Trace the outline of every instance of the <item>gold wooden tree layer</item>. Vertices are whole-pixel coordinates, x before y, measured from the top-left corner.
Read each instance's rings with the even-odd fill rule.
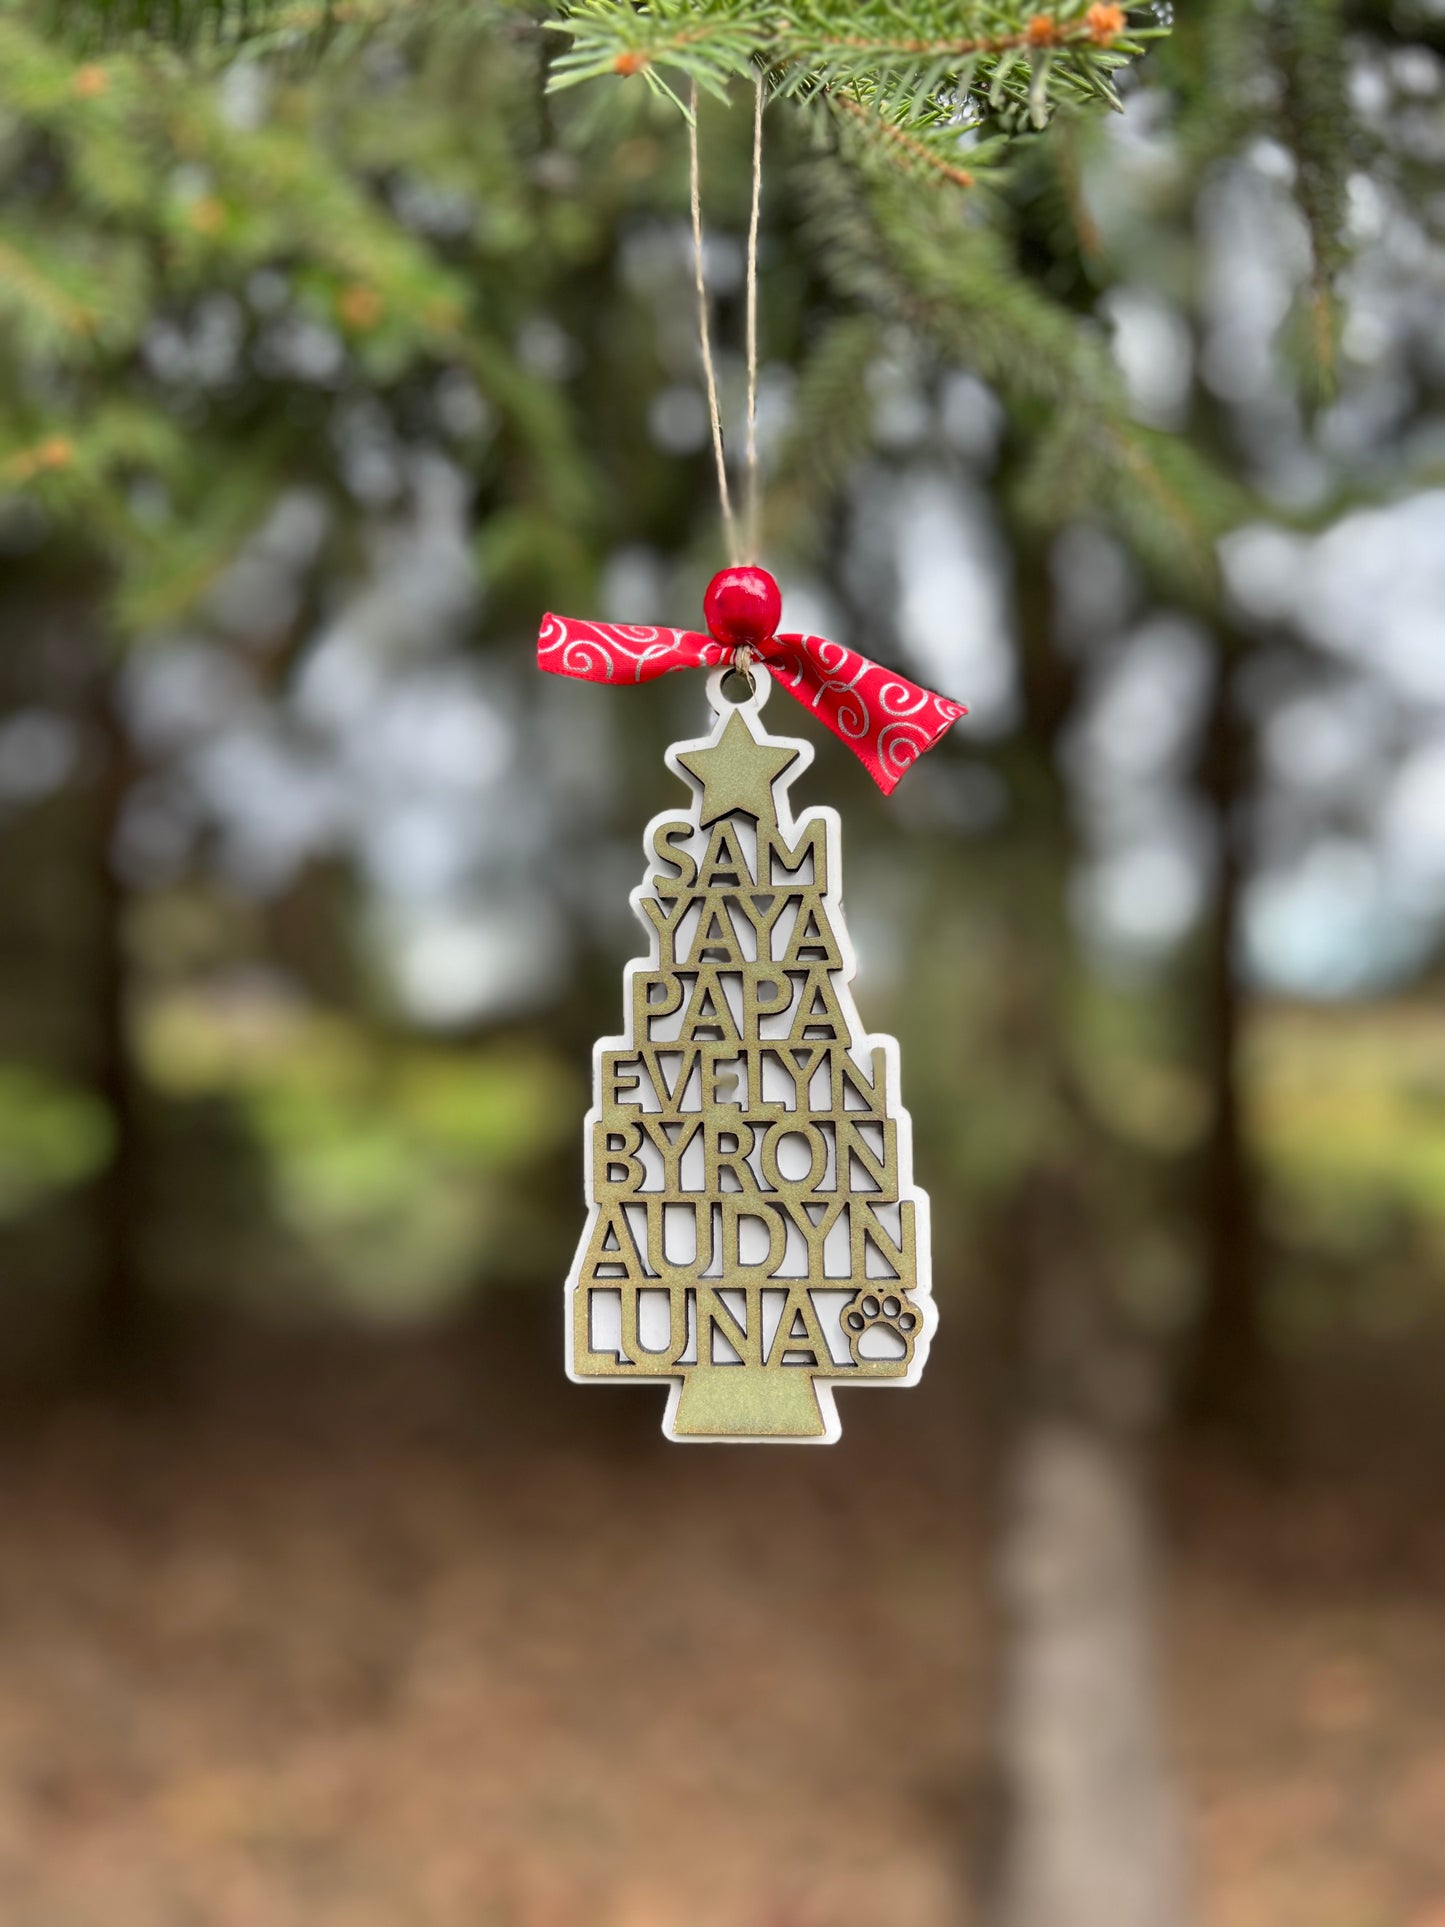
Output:
[[[936,1320],[929,1279],[928,1197],[912,1183],[911,1123],[899,1100],[898,1048],[891,1037],[864,1033],[850,990],[855,965],[840,902],[840,821],[828,807],[792,814],[786,790],[813,757],[807,742],[767,735],[759,719],[768,679],[741,705],[727,702],[717,672],[708,683],[717,719],[708,737],[675,745],[666,760],[692,791],[691,807],[654,817],[644,837],[650,870],[631,902],[650,934],[650,955],[626,969],[626,1032],[596,1045],[594,1107],[587,1118],[588,1218],[568,1284],[568,1372],[574,1379],[671,1383],[663,1430],[673,1440],[831,1442],[840,1434],[832,1386],[917,1382]]]

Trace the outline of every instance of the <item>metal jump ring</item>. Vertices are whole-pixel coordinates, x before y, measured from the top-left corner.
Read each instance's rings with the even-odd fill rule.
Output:
[[[741,645],[733,650],[729,661],[709,672],[708,693],[710,704],[717,712],[743,706],[722,695],[722,685],[727,677],[736,674],[746,679],[750,692],[747,702],[760,710],[770,693],[773,679],[762,667],[762,659],[750,645]]]

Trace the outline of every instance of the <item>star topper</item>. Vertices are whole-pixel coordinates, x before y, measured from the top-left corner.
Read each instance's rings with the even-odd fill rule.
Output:
[[[775,785],[782,781],[783,791],[805,764],[798,744],[774,738],[757,739],[739,709],[734,709],[702,749],[684,746],[675,753],[675,763],[702,785],[699,821],[702,828],[735,811],[757,818],[772,815],[776,805]]]

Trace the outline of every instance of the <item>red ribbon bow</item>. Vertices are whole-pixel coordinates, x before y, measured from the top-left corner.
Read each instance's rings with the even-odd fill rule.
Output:
[[[854,651],[817,636],[774,633],[782,601],[774,579],[760,568],[736,568],[722,571],[709,586],[704,605],[710,635],[678,629],[593,622],[546,614],[539,633],[538,662],[541,670],[598,683],[643,683],[680,668],[737,665],[750,653],[856,755],[885,795],[892,792],[909,767],[967,712],[964,706],[934,693]]]

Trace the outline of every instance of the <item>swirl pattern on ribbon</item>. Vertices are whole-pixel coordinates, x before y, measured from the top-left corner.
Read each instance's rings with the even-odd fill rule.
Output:
[[[803,635],[781,635],[774,640],[782,647],[778,658],[769,657],[767,644],[760,653],[779,682],[809,707],[838,738],[848,744],[885,794],[891,793],[911,765],[967,713],[964,705],[930,691],[859,653],[823,638]]]
[[[889,795],[913,763],[967,713],[965,706],[935,693],[843,645],[815,636],[783,633],[751,647],[751,654],[857,756],[882,791]],[[549,614],[543,619],[538,644],[538,666],[548,672],[599,683],[643,683],[680,668],[722,666],[733,660],[734,649],[712,637],[682,629],[591,622]]]
[[[538,665],[543,670],[593,682],[612,683],[644,683],[681,667],[716,667],[729,660],[732,652],[709,637],[680,629],[638,625],[621,625],[572,619],[549,614],[544,617],[538,641]]]

